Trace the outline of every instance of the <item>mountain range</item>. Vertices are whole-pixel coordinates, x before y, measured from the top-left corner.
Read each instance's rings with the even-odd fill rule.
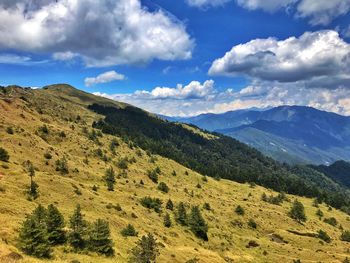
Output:
[[[221,114],[203,114],[198,116],[185,118],[179,118],[165,117],[171,121],[177,121],[192,124],[208,131],[213,131],[230,136],[255,148],[261,151],[267,155],[281,162],[293,163],[330,164],[338,160],[350,160],[350,117],[340,115],[315,109],[310,107],[300,106],[282,106],[264,110],[257,110],[253,109],[232,111]]]

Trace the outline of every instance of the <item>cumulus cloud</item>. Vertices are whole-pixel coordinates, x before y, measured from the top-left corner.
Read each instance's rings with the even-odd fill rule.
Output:
[[[206,86],[211,88],[202,88],[196,96],[189,96],[181,95],[177,88],[172,88],[170,93],[168,89],[159,92],[159,88],[155,88],[150,91],[138,91],[134,93],[126,94],[108,94],[97,92],[93,94],[106,97],[112,99],[128,103],[142,108],[154,113],[172,116],[192,116],[207,112],[220,113],[233,110],[244,109],[255,107],[260,108],[273,107],[283,105],[295,105],[308,106],[345,115],[350,115],[350,89],[340,87],[333,90],[325,88],[306,88],[302,84],[253,81],[252,84],[240,90],[236,91],[232,89],[228,89],[221,91],[215,88],[215,83],[209,80],[199,86]],[[195,81],[190,83],[197,83]]]
[[[334,18],[344,15],[348,13],[350,9],[350,0],[316,0],[318,1],[312,0],[302,0],[297,7],[298,12],[297,15],[301,17],[310,18],[310,24],[315,25],[326,25],[330,23]]]
[[[293,11],[295,16],[295,17],[308,18],[311,25],[326,25],[332,22],[336,18],[340,16],[344,15],[348,13],[350,9],[350,0],[281,0],[234,0],[238,5],[246,9],[251,10],[256,10],[260,9],[267,12],[275,12],[279,10],[284,9],[287,11]],[[231,1],[229,0],[185,0],[191,6],[202,8],[202,7],[206,7],[222,5]]]
[[[190,58],[194,43],[186,31],[185,25],[161,10],[152,12],[141,6],[140,0],[43,0],[36,1],[28,0],[5,1],[0,2],[0,49],[7,50],[8,49],[44,53],[53,53],[56,59],[68,59],[78,55],[87,66],[107,66],[121,64],[140,64],[149,62],[154,59],[167,60],[186,59]]]
[[[336,87],[350,84],[350,44],[341,39],[337,31],[330,31],[307,32],[298,38],[292,37],[285,40],[278,40],[274,38],[260,39],[253,40],[247,43],[235,46],[221,58],[214,61],[209,70],[209,75],[219,75],[230,76],[245,75],[254,79],[258,79],[267,81],[290,82],[302,82],[309,87]]]
[[[85,79],[85,86],[89,87],[97,84],[106,83],[118,80],[124,80],[126,77],[122,74],[118,73],[115,71],[109,71],[99,75],[96,77],[89,77]]]

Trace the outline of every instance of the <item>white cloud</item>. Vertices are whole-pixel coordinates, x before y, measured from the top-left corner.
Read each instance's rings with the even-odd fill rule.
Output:
[[[315,25],[328,25],[335,18],[344,15],[348,13],[350,9],[350,0],[316,0],[318,1],[312,0],[302,0],[297,8],[298,12],[297,15],[305,18],[310,18],[310,24]]]
[[[52,56],[54,60],[63,61],[69,61],[78,56],[78,54],[70,52],[71,51],[66,51],[68,52],[57,52],[52,55]]]
[[[109,71],[99,75],[96,77],[89,77],[85,79],[85,86],[89,87],[94,85],[97,84],[106,83],[118,80],[125,80],[126,77],[122,74],[118,73],[115,71]]]
[[[311,106],[323,110],[330,111],[345,115],[350,115],[350,89],[344,88],[337,88],[333,90],[325,88],[305,88],[302,84],[287,83],[255,82],[248,86],[238,91],[228,89],[221,92],[213,87],[215,82],[207,81],[199,86],[208,86],[211,88],[202,88],[207,92],[199,91],[197,96],[186,96],[180,93],[178,88],[167,89],[160,91],[156,88],[151,91],[140,91],[130,94],[108,94],[97,92],[93,94],[106,97],[119,101],[125,102],[145,109],[151,112],[171,116],[191,116],[209,112],[220,113],[232,110],[245,109],[254,107],[261,108],[284,105],[290,105]],[[211,85],[205,85],[206,82]]]
[[[201,7],[215,6],[219,6],[223,5],[231,0],[185,0],[187,4],[194,7],[198,7],[203,8]]]
[[[247,9],[252,10],[261,9],[265,11],[272,12],[276,11],[282,8],[286,8],[291,5],[296,3],[299,0],[236,0],[237,4]]]
[[[45,53],[52,53],[56,59],[68,59],[78,54],[87,66],[107,66],[121,64],[140,64],[149,62],[154,59],[167,60],[186,59],[190,58],[194,43],[186,31],[184,24],[176,20],[171,16],[162,11],[151,12],[141,6],[140,0],[42,0],[38,1],[26,0],[6,1],[0,2],[0,50],[12,49],[16,50]]]
[[[41,64],[48,62],[47,60],[43,60],[39,61],[32,60],[32,58],[28,56],[21,56],[13,54],[0,54],[0,64],[10,64],[27,66],[31,66]]]
[[[350,44],[341,39],[336,31],[330,31],[307,32],[298,38],[293,37],[280,41],[274,38],[262,39],[253,40],[247,43],[235,46],[221,58],[214,61],[209,70],[209,75],[219,75],[230,76],[245,75],[254,79],[258,79],[267,81],[290,82],[302,82],[309,87],[330,87],[335,88],[341,86],[350,86]]]
[[[350,9],[350,0],[234,0],[238,5],[246,9],[251,10],[256,10],[260,9],[267,12],[275,12],[279,10],[284,9],[289,12],[293,11],[296,17],[306,18],[309,19],[309,23],[312,25],[327,25],[333,21],[337,17],[344,15],[348,13]],[[222,5],[233,0],[185,0],[191,6],[200,7],[198,8]]]

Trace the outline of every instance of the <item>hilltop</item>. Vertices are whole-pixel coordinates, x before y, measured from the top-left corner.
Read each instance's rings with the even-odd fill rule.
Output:
[[[345,188],[311,168],[284,166],[253,149],[231,138],[217,134],[209,133],[192,126],[165,122],[153,115],[132,106],[92,95],[63,84],[49,86],[39,90],[24,89],[16,86],[0,88],[0,146],[9,153],[9,162],[0,162],[0,262],[41,262],[45,261],[25,255],[16,247],[19,227],[26,216],[38,205],[56,204],[67,220],[79,203],[86,218],[91,221],[101,218],[109,222],[116,256],[110,258],[91,253],[75,253],[66,245],[55,247],[51,262],[127,262],[131,250],[142,235],[152,232],[160,243],[160,253],[157,262],[291,262],[300,258],[304,262],[342,262],[349,254],[348,243],[340,240],[342,230],[350,230],[350,218],[345,212],[349,194]],[[198,205],[208,225],[208,242],[198,238],[187,228],[175,222],[173,212],[166,209],[165,204],[170,198],[175,205],[184,202],[187,208]],[[35,180],[38,185],[39,197],[31,201],[25,192],[29,184],[29,177],[22,163],[31,160],[35,168]],[[305,206],[307,221],[301,224],[287,214],[296,198]],[[141,205],[140,199],[147,196],[162,200],[162,211],[158,213]],[[117,175],[114,191],[108,191],[103,177],[110,166],[114,169]],[[167,193],[158,189],[158,185],[149,176],[149,171],[159,170],[158,183],[163,182],[170,188]],[[277,197],[279,193],[271,189],[307,196],[303,197],[287,194],[280,204],[273,204],[270,195]],[[120,231],[131,223],[139,233],[137,237],[123,237]],[[56,170],[56,162],[63,158],[67,160],[68,174],[62,174]],[[324,230],[332,239],[330,244],[316,237],[319,230]],[[174,224],[169,229],[163,225],[163,218],[168,211]],[[337,224],[333,226],[322,219],[336,217]],[[242,216],[234,211],[239,205],[245,210]],[[324,203],[315,205],[315,199],[310,197],[318,197]],[[319,208],[324,214],[321,220],[316,213]],[[262,201],[264,192],[268,198]],[[326,202],[336,207],[331,208]]]

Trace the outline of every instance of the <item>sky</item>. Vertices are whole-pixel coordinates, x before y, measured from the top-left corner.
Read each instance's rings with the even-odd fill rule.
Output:
[[[219,113],[228,111],[255,107],[262,108],[284,105],[305,105],[350,116],[350,0],[163,0],[0,0],[0,86],[14,84],[27,87],[40,87],[56,83],[67,83],[77,88],[102,96],[129,103],[155,113],[172,116],[191,116],[209,112]]]

